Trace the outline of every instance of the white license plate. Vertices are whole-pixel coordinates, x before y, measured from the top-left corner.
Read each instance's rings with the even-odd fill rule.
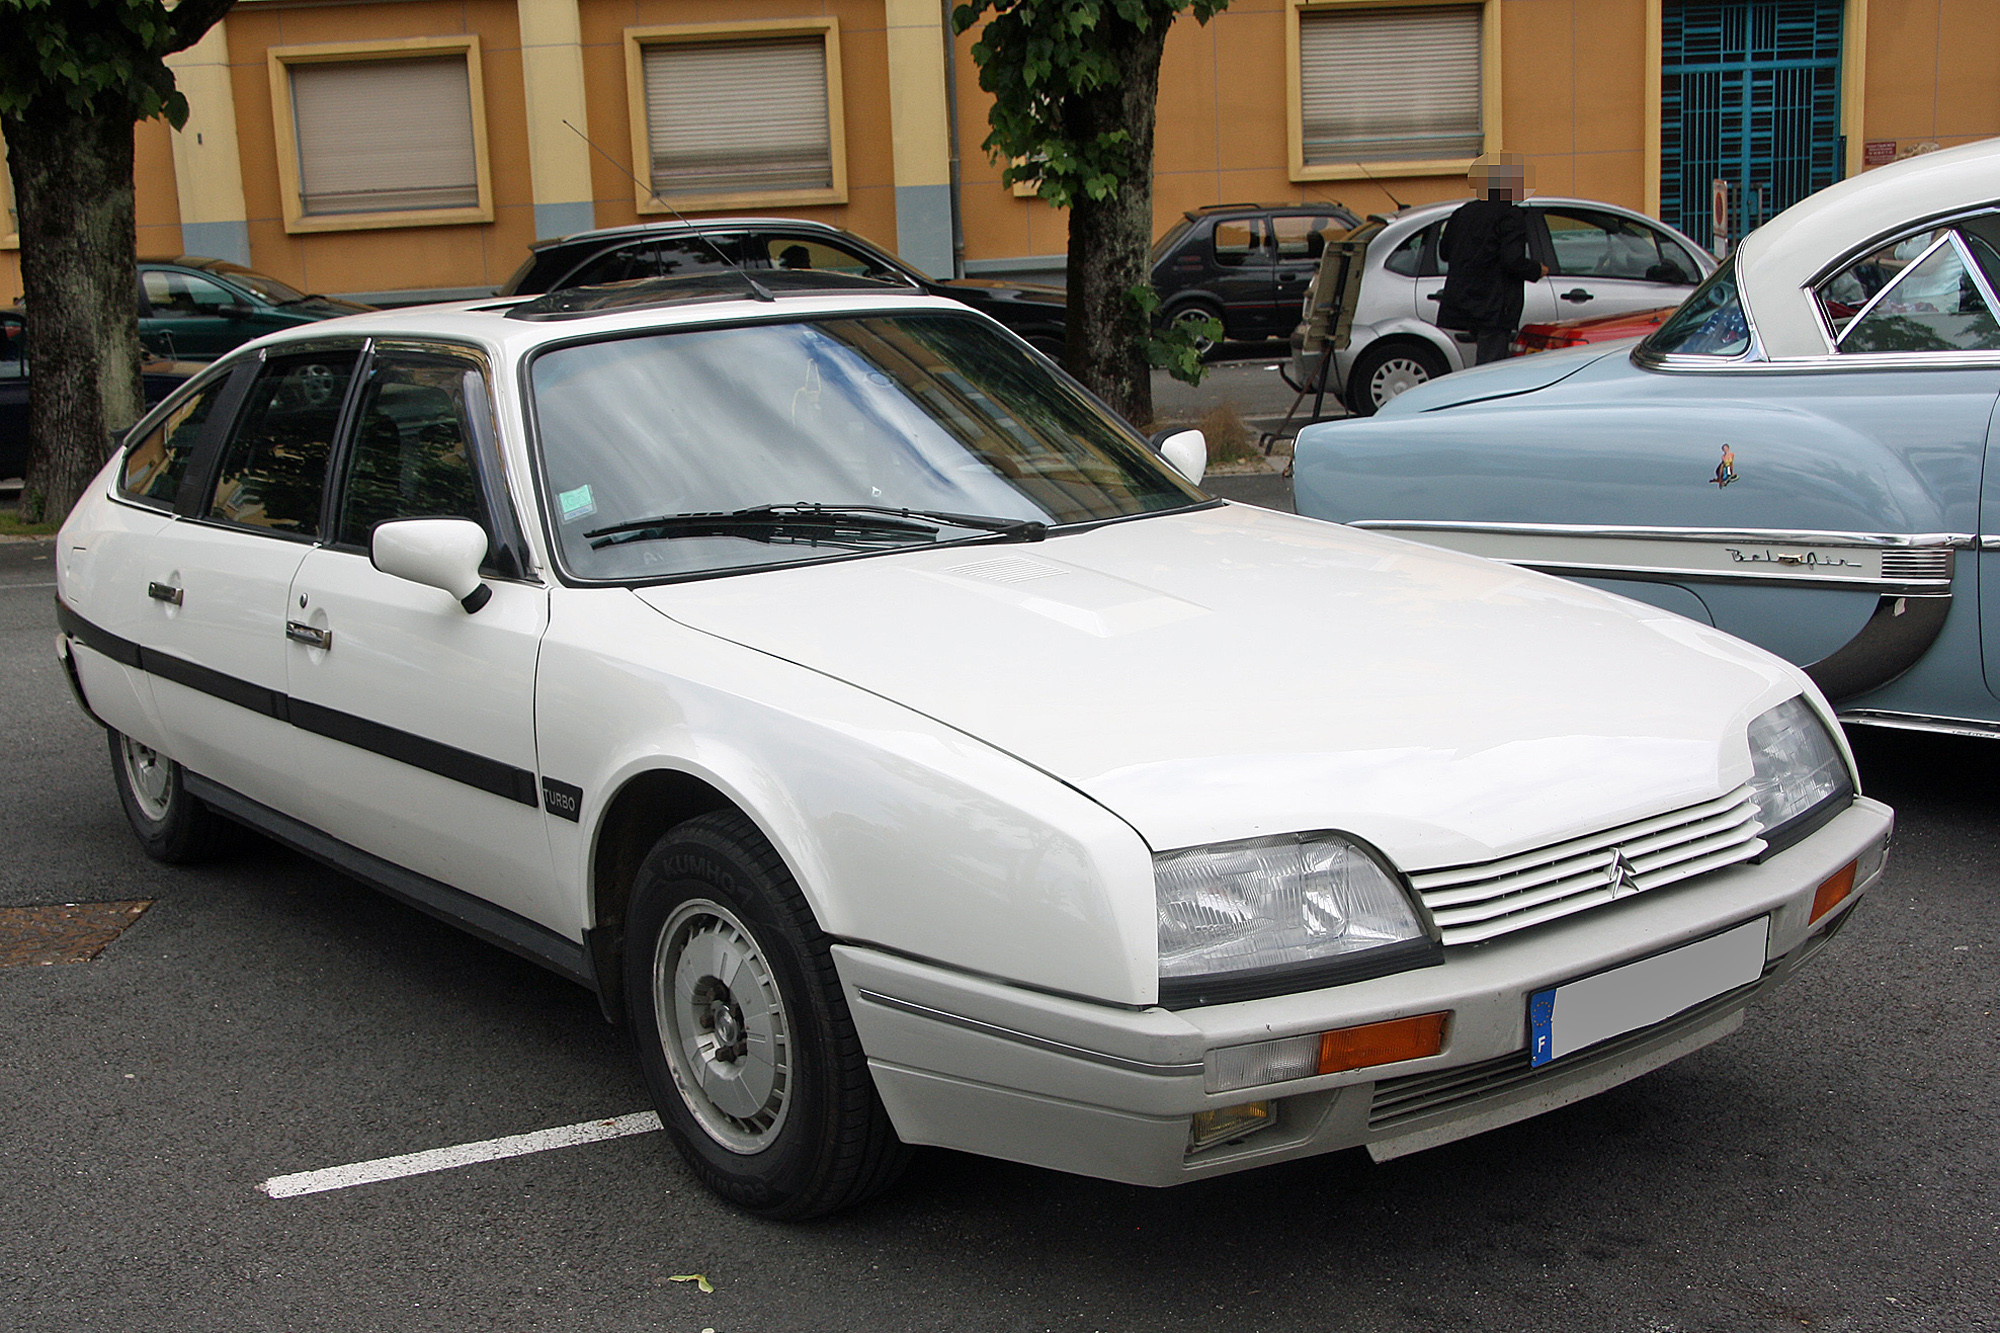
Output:
[[[1539,1066],[1621,1034],[1658,1023],[1704,1001],[1756,980],[1762,974],[1768,943],[1769,917],[1763,917],[1694,943],[1531,994],[1529,998],[1531,1065]]]

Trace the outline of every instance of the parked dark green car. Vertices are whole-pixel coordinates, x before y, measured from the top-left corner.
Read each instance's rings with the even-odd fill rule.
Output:
[[[302,293],[283,282],[224,260],[192,256],[142,258],[139,262],[140,336],[143,344],[155,354],[181,360],[210,360],[257,336],[297,325],[373,309],[368,305]]]

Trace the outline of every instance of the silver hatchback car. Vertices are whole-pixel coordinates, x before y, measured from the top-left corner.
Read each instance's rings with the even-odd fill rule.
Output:
[[[1344,239],[1368,241],[1349,346],[1334,356],[1335,380],[1351,413],[1367,416],[1404,390],[1470,364],[1473,348],[1433,322],[1447,267],[1439,252],[1439,237],[1458,200],[1409,207],[1389,216],[1371,216]],[[1548,276],[1527,286],[1523,324],[1678,305],[1715,267],[1715,262],[1693,239],[1643,214],[1610,203],[1562,198],[1533,198],[1520,205],[1529,217],[1529,243],[1534,256],[1548,266]],[[1318,354],[1305,348],[1305,323],[1294,329],[1288,379],[1298,388],[1316,378]],[[1302,310],[1311,311],[1316,294],[1309,291]]]

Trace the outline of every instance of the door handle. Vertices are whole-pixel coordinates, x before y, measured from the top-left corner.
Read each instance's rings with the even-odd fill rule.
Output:
[[[148,597],[177,607],[183,604],[184,592],[182,588],[158,582],[148,582]]]
[[[332,637],[331,631],[296,621],[288,621],[286,625],[286,636],[291,640],[322,650],[330,649]]]
[[[1579,287],[1565,293],[1562,293],[1560,299],[1574,303],[1583,303],[1594,299],[1593,294]]]
[[[1431,301],[1441,301],[1441,292],[1432,292],[1425,295],[1425,299]]]

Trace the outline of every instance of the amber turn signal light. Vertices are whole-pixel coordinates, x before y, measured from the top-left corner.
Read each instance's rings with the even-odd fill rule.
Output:
[[[1853,892],[1858,862],[1851,862],[1819,885],[1813,902],[1809,923],[1815,923],[1844,900]]]
[[[1325,1074],[1432,1056],[1440,1053],[1447,1011],[1431,1013],[1324,1032],[1321,1036],[1317,1073]]]

